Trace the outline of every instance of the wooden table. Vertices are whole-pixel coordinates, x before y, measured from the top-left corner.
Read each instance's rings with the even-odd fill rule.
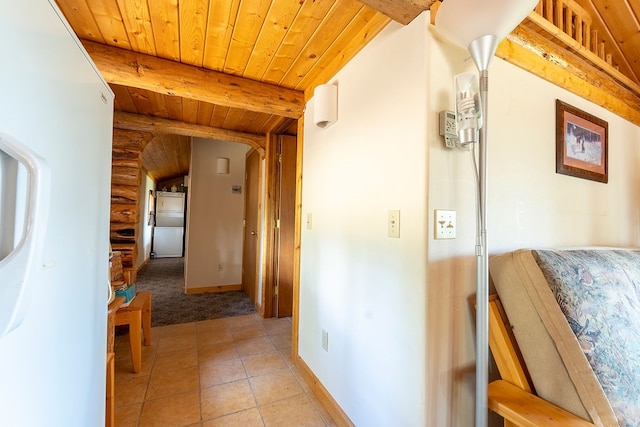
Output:
[[[125,301],[125,297],[115,297],[108,307],[107,343],[107,347],[106,388],[106,412],[105,427],[111,427],[115,426],[115,399],[114,346],[115,315],[117,311]]]
[[[144,338],[144,345],[147,346],[151,344],[151,293],[147,291],[139,291],[126,307],[121,307],[116,311],[115,318],[115,326],[125,325],[129,325],[129,331],[131,352],[133,369],[134,374],[140,372],[142,364],[141,338]],[[143,337],[140,336],[142,331]]]

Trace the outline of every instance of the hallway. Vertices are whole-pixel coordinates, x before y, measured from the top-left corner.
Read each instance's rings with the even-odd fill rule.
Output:
[[[128,335],[116,335],[116,423],[117,427],[158,426],[199,426],[203,427],[222,426],[331,426],[335,425],[293,365],[291,354],[291,318],[261,319],[257,314],[152,328],[152,345],[143,349],[143,369],[137,374],[132,373]]]

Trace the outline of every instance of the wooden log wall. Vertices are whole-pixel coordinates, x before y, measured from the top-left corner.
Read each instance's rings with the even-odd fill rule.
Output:
[[[121,252],[122,262],[124,269],[135,270],[137,255],[138,240],[140,236],[140,227],[139,222],[141,205],[139,197],[142,180],[142,152],[151,135],[147,133],[117,129],[113,129],[112,160],[110,238],[113,250]]]

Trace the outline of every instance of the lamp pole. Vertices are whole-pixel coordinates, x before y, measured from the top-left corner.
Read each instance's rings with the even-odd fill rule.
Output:
[[[487,203],[487,170],[488,98],[488,68],[500,41],[528,15],[538,2],[537,0],[448,0],[437,9],[436,26],[444,36],[461,47],[468,49],[480,74],[479,84],[483,124],[479,131],[478,200],[476,250],[477,261],[476,312],[476,407],[475,415],[476,427],[486,427],[488,418],[488,367],[489,363],[488,312],[489,264],[486,223]]]
[[[479,133],[479,204],[478,221],[479,227],[478,234],[479,246],[476,246],[477,265],[476,302],[476,331],[477,343],[476,386],[476,427],[483,427],[487,425],[487,419],[488,409],[487,405],[488,397],[488,353],[489,349],[488,334],[489,327],[488,320],[488,292],[489,274],[486,219],[487,159],[487,129],[488,121],[486,104],[488,100],[488,69],[480,71],[480,88],[482,108],[482,113],[484,124]]]
[[[476,289],[476,346],[477,350],[476,379],[476,427],[483,427],[487,426],[488,404],[489,329],[488,310],[489,284],[489,263],[486,222],[487,202],[487,175],[488,107],[488,69],[500,41],[495,35],[486,35],[473,40],[469,45],[468,49],[480,74],[479,79],[483,125],[479,131],[479,198],[476,247],[477,264],[476,271],[477,278]]]

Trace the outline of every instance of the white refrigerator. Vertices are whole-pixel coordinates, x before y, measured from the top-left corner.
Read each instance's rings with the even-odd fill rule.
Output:
[[[184,221],[185,193],[179,192],[168,192],[158,191],[157,196],[155,222],[153,241],[153,248],[154,256],[158,258],[167,257],[183,257]]]
[[[105,419],[106,331],[107,321],[111,154],[113,95],[52,0],[0,0],[0,176],[0,426],[101,426]]]

